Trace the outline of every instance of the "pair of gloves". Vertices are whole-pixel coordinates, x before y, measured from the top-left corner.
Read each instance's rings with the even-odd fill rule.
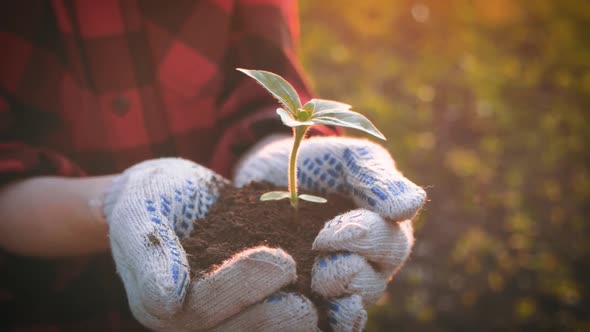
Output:
[[[204,217],[224,186],[231,184],[209,169],[184,159],[159,159],[142,162],[130,168],[115,180],[105,199],[104,210],[108,222],[112,252],[119,273],[124,283],[132,312],[141,323],[156,331],[317,331],[318,313],[310,300],[298,294],[281,292],[282,288],[296,280],[295,261],[283,249],[264,247],[250,248],[236,254],[211,273],[197,280],[191,279],[185,251],[178,240],[191,235],[193,219]],[[387,283],[408,257],[414,241],[411,220],[426,198],[424,190],[406,179],[396,168],[394,161],[385,149],[367,140],[338,137],[315,137],[302,142],[298,161],[299,175],[301,188],[315,191],[338,192],[352,198],[358,209],[342,214],[327,222],[313,243],[313,249],[319,252],[312,273],[312,290],[329,300],[328,319],[333,331],[359,331],[363,329],[367,318],[365,307],[374,303],[385,290]],[[270,137],[253,148],[238,165],[232,185],[241,186],[251,181],[268,181],[278,186],[287,186],[287,168],[292,139],[284,137]]]

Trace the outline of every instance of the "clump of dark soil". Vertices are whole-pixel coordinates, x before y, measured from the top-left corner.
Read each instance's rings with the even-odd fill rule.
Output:
[[[212,207],[207,217],[194,222],[193,236],[181,242],[187,254],[193,278],[197,278],[209,272],[236,253],[245,249],[261,245],[283,249],[292,256],[296,263],[298,277],[296,283],[285,290],[299,292],[311,299],[316,305],[322,315],[324,305],[320,297],[311,292],[311,270],[317,253],[311,250],[313,241],[326,222],[338,215],[355,208],[351,201],[337,195],[327,196],[328,202],[324,204],[312,203],[300,200],[297,213],[291,206],[288,199],[262,202],[258,199],[263,193],[278,189],[267,183],[252,183],[242,188],[226,188]]]

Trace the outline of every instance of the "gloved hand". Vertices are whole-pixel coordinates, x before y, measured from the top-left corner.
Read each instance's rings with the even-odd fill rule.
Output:
[[[408,257],[414,241],[411,220],[425,200],[426,194],[424,190],[407,179],[396,169],[395,163],[388,152],[380,146],[367,140],[341,137],[313,137],[302,142],[298,160],[298,181],[300,188],[314,191],[321,194],[337,192],[351,197],[359,209],[337,216],[326,224],[314,241],[313,249],[320,252],[312,272],[312,289],[316,292],[330,300],[328,318],[334,331],[358,331],[363,329],[367,318],[365,307],[375,302],[385,290],[387,283]],[[292,138],[272,136],[257,145],[242,160],[236,169],[234,183],[239,187],[251,181],[268,181],[278,186],[288,186],[288,160],[292,144]]]
[[[108,223],[112,253],[119,273],[124,283],[132,312],[140,322],[151,329],[170,331],[274,331],[278,330],[295,331],[313,331],[317,325],[317,314],[310,301],[294,294],[275,293],[284,286],[293,282],[296,277],[295,261],[283,250],[260,247],[238,253],[210,274],[197,280],[191,279],[186,254],[178,240],[192,233],[192,220],[205,216],[218,195],[221,187],[228,184],[226,180],[204,167],[183,159],[160,159],[143,162],[128,169],[115,180],[104,201],[104,211]]]

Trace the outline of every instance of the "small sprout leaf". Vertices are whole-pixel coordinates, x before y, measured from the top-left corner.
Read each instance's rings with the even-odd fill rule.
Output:
[[[352,128],[364,131],[383,140],[386,140],[385,136],[364,116],[356,112],[343,109],[335,109],[331,110],[326,110],[314,113],[312,116],[311,121],[315,124],[319,124],[332,125]]]
[[[303,107],[303,109],[313,114],[316,112],[327,110],[342,109],[349,110],[352,106],[347,104],[335,101],[323,99],[312,99],[306,103]]]
[[[281,120],[286,126],[293,127],[311,125],[315,124],[311,121],[301,121],[295,120],[287,110],[281,108],[277,108],[276,113],[280,116]]]
[[[296,119],[297,117],[298,121],[308,121],[311,117],[311,112],[302,108],[298,110],[296,114]]]
[[[267,71],[257,70],[250,70],[238,68],[237,70],[253,78],[266,89],[284,105],[291,114],[294,114],[302,106],[296,91],[288,82],[278,75]]]
[[[298,196],[303,200],[316,203],[326,203],[327,201],[326,199],[321,197],[307,194],[302,194]]]
[[[273,192],[268,192],[261,195],[260,200],[260,201],[279,200],[286,198],[289,198],[290,194],[289,192],[283,191],[271,191]]]

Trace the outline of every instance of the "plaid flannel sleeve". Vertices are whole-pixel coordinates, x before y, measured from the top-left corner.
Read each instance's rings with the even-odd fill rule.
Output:
[[[27,143],[20,136],[20,132],[24,131],[17,124],[16,117],[6,99],[0,96],[0,186],[11,181],[32,176],[49,175],[74,176],[82,176],[84,173],[81,168],[65,156],[55,151],[48,149],[35,146]]]
[[[222,174],[227,175],[240,156],[257,141],[272,133],[281,132],[290,133],[290,129],[282,124],[275,112],[278,104],[269,94],[250,78],[235,70],[235,68],[257,69],[270,71],[279,74],[292,84],[299,94],[303,103],[310,99],[311,92],[303,78],[296,56],[299,26],[296,1],[271,0],[263,1],[243,0],[237,2],[233,17],[234,22],[230,37],[229,56],[224,67],[226,79],[220,100],[220,113],[222,117],[222,133],[210,165],[213,169]],[[314,126],[309,135],[337,135],[341,133],[338,129],[326,126]]]

